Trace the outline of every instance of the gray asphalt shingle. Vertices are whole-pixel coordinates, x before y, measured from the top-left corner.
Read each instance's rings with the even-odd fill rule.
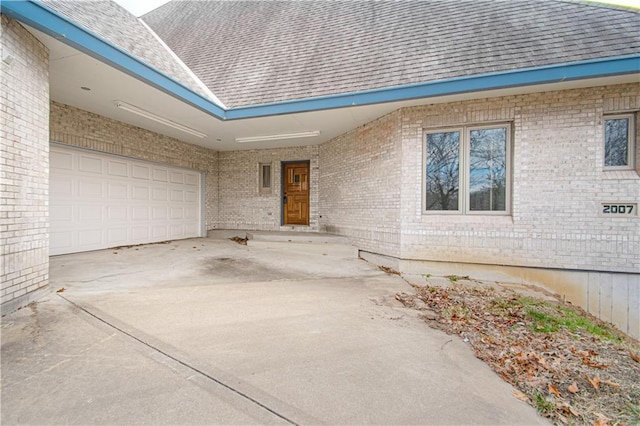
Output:
[[[431,81],[464,76],[568,62],[640,53],[640,13],[627,9],[596,5],[584,2],[556,0],[489,0],[325,1],[173,1],[145,15],[143,19],[227,106],[249,105]]]
[[[195,80],[137,18],[116,3],[109,1],[80,1],[42,0],[43,3],[59,13],[65,16],[118,47],[148,64],[204,97],[213,100],[198,84]]]

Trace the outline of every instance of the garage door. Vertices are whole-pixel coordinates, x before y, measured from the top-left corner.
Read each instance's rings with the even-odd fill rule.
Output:
[[[50,153],[50,255],[79,252],[121,246],[201,236],[202,215],[201,210],[201,174],[195,171],[165,166],[112,155],[52,145]]]

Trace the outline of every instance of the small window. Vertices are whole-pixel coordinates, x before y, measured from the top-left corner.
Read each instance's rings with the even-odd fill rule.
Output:
[[[271,194],[272,182],[271,163],[259,163],[259,194]]]
[[[604,121],[604,167],[607,169],[628,169],[633,168],[634,152],[634,123],[632,114],[607,116]]]
[[[477,126],[426,132],[424,155],[424,210],[428,213],[485,214],[507,214],[509,210],[510,158],[510,124],[499,125]]]

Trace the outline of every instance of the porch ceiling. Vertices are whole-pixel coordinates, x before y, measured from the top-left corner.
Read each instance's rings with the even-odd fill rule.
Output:
[[[53,38],[33,28],[28,29],[50,49],[50,96],[52,100],[197,145],[220,151],[272,148],[320,144],[399,108],[409,106],[457,101],[471,99],[609,84],[616,84],[639,81],[637,73],[594,79],[584,79],[554,83],[408,100],[338,108],[232,120],[221,120],[162,91]],[[115,107],[115,101],[122,101],[206,134],[207,138],[200,138]],[[239,143],[235,139],[239,137],[247,137],[306,132],[320,130],[318,137]]]

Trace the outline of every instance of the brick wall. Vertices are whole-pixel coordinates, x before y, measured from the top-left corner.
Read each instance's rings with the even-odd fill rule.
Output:
[[[1,62],[0,93],[0,193],[2,200],[0,207],[0,274],[1,290],[0,299],[3,311],[10,311],[26,304],[48,291],[48,153],[49,111],[48,50],[19,24],[3,15],[1,41],[3,54],[10,55],[13,59],[11,63]]]
[[[205,175],[205,187],[206,229],[213,229],[218,219],[218,152],[201,147],[185,143],[176,139],[152,132],[63,104],[52,102],[50,119],[51,133],[51,141],[113,154],[202,171]]]
[[[606,217],[601,215],[601,202],[638,202],[640,198],[640,176],[637,171],[603,171],[603,114],[639,110],[640,106],[640,84],[625,85],[533,94],[409,108],[402,111],[402,258],[601,271],[640,273],[640,217]],[[513,149],[512,214],[506,216],[422,215],[422,147],[425,129],[454,125],[493,122],[512,122],[514,128]],[[640,168],[640,157],[636,164]]]
[[[401,113],[398,111],[362,126],[321,145],[319,149],[320,157],[320,218],[321,229],[347,236],[360,249],[392,256],[400,256],[400,195],[402,186],[401,145]]]
[[[220,190],[220,210],[219,221],[216,227],[222,229],[277,230],[281,229],[281,166],[282,162],[301,161],[310,161],[310,222],[307,230],[318,230],[319,169],[318,162],[318,146],[313,146],[302,147],[224,152],[219,152]],[[259,194],[259,177],[258,168],[260,163],[270,163],[272,168],[272,190],[270,194]],[[305,228],[297,226],[297,231]]]

